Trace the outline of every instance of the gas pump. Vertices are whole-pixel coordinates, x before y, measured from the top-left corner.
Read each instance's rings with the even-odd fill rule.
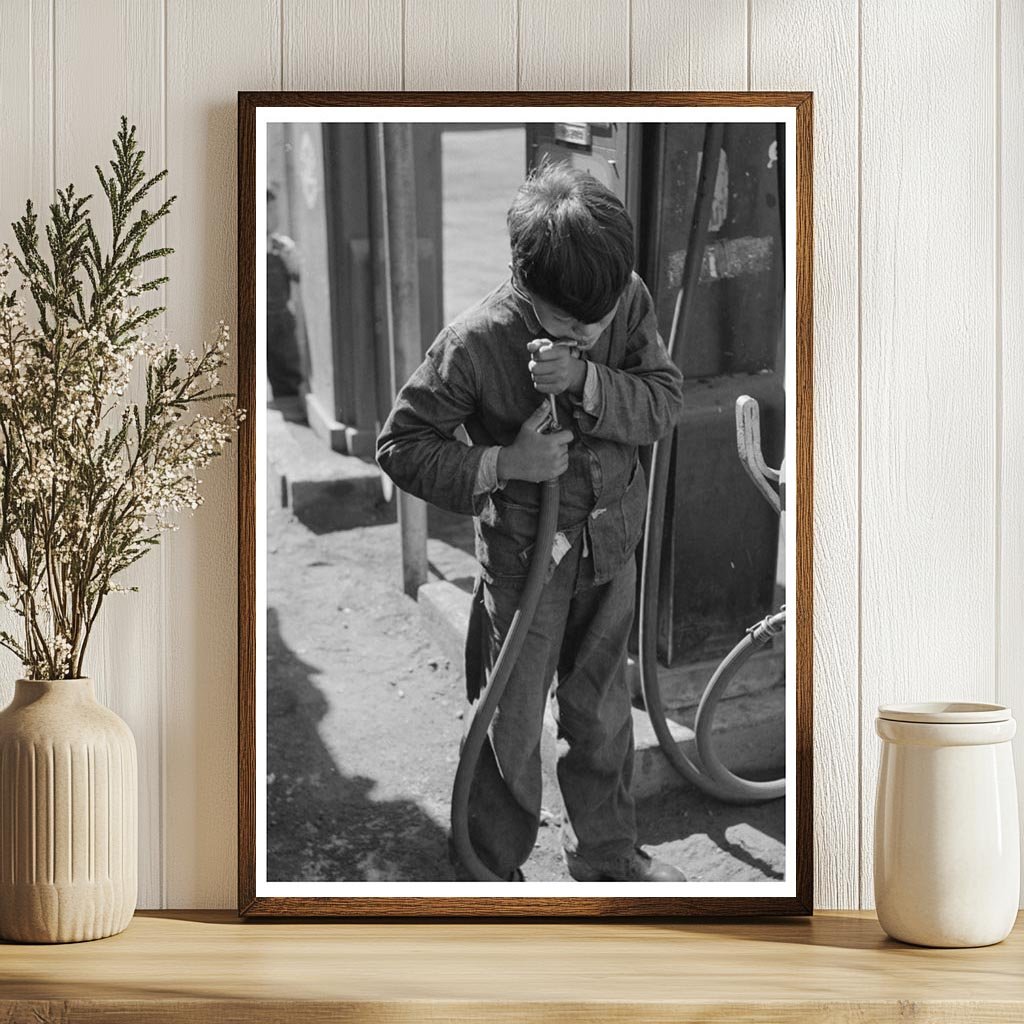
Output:
[[[527,170],[547,160],[565,163],[591,174],[614,192],[623,203],[636,224],[640,201],[640,175],[643,126],[634,124],[561,122],[557,123],[529,123],[526,127]]]

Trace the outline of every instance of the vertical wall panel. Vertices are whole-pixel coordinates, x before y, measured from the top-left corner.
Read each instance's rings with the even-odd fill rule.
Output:
[[[995,498],[994,151],[994,31],[992,3],[941,2],[924,6],[889,0],[863,0],[862,22],[861,393],[862,720],[862,904],[872,905],[871,852],[878,744],[872,725],[878,703],[934,698],[993,699],[995,652]]]
[[[151,174],[163,167],[162,87],[163,17],[161,0],[57,0],[54,9],[54,47],[55,175],[58,188],[73,182],[79,194],[93,193],[90,209],[102,244],[110,245],[110,211],[94,170],[96,163],[108,171],[121,114],[138,127],[139,146],[147,152],[146,167]],[[151,552],[117,579],[123,587],[138,586],[138,593],[108,595],[89,642],[83,671],[95,679],[97,697],[124,718],[134,732],[139,755],[139,906],[162,906],[162,767],[164,668],[161,644],[164,609],[164,588],[160,552]],[[143,403],[145,390],[141,372],[125,398]],[[148,267],[149,278],[161,276],[163,260]],[[151,247],[160,246],[163,234],[158,228],[150,237]],[[160,293],[143,297],[147,305],[163,301]]]
[[[11,0],[3,7],[3,30],[0,34],[0,137],[3,141],[5,157],[0,164],[0,241],[15,246],[15,240],[9,224],[24,212],[24,202],[30,197],[38,208],[49,202],[52,188],[52,33],[50,0]]]
[[[283,54],[282,87],[287,90],[399,90],[402,82],[402,43],[401,0],[337,0],[327,5],[320,0],[281,0],[283,7]]]
[[[1002,399],[1001,462],[1001,526],[999,655],[997,700],[1013,708],[1018,723],[1024,723],[1024,394],[1020,391],[1024,376],[1024,191],[1021,186],[1024,181],[1024,4],[1006,0],[1001,5],[1000,47],[1001,65],[1001,163],[997,179],[997,215],[1001,294],[1001,343],[1000,388]],[[1020,731],[1014,744],[1019,792],[1024,813],[1024,742]]]
[[[632,19],[631,88],[638,90],[741,90],[747,88],[748,49],[746,37],[748,0],[703,0],[682,4],[675,0],[632,0]]]
[[[951,695],[1024,704],[1024,404],[1014,384],[1024,378],[1024,201],[1024,10],[1016,3],[942,1],[926,8],[890,0],[863,0],[859,55],[854,3],[749,0],[716,3],[631,0],[578,0],[406,0],[406,26],[400,25],[401,0],[225,0],[5,0],[0,38],[0,136],[11,159],[0,160],[0,237],[13,242],[8,226],[29,194],[45,207],[55,178],[93,189],[93,163],[104,159],[122,109],[138,125],[151,168],[168,164],[178,204],[168,224],[170,335],[189,347],[235,313],[235,94],[240,88],[401,88],[418,88],[743,88],[790,88],[816,91],[816,851],[819,906],[870,904],[873,799],[877,754],[873,709],[881,701]],[[205,505],[134,572],[140,594],[112,597],[90,668],[106,698],[136,730],[143,774],[141,906],[233,906],[235,880],[235,451],[204,473]],[[166,794],[165,882],[161,898],[161,763]],[[0,654],[0,703],[20,668]],[[857,324],[861,327],[861,431],[857,434]],[[864,87],[858,120],[853,81],[858,59]],[[858,453],[863,514],[857,521]],[[862,130],[862,163],[857,167],[857,124]],[[859,303],[856,252],[862,252]],[[864,685],[858,699],[858,654]]]
[[[405,70],[404,87],[409,90],[512,90],[516,88],[516,0],[415,0],[405,4],[404,49]]]
[[[52,195],[52,27],[50,0],[13,0],[3,8],[3,27],[0,33],[0,138],[8,158],[0,159],[0,243],[18,249],[10,225],[23,214],[26,200],[31,198],[37,209],[44,211]],[[19,659],[4,648],[0,648],[0,708],[13,698],[14,681],[24,673]],[[5,609],[0,609],[0,627],[17,636],[21,619]]]
[[[814,525],[815,897],[818,907],[857,907],[859,899],[859,764],[857,548],[858,341],[857,320],[857,13],[854,3],[754,0],[751,22],[751,88],[812,89],[815,106],[814,228],[815,232],[815,424]],[[818,41],[817,45],[793,46],[791,40],[802,35]]]
[[[629,5],[618,0],[562,0],[558,4],[545,0],[519,0],[519,88],[525,90],[617,90],[630,88],[630,28]]]
[[[166,668],[168,681],[167,726],[166,822],[169,836],[166,897],[168,907],[221,907],[234,905],[236,869],[236,622],[237,616],[236,445],[202,474],[205,502],[169,541],[167,552]],[[233,324],[236,308],[236,92],[276,89],[281,81],[280,11],[276,0],[222,0],[214,5],[197,0],[167,0],[167,138],[172,190],[180,196],[168,226],[169,241],[178,251],[170,261],[169,334],[185,346],[214,337],[220,318]],[[234,380],[234,359],[222,378]]]

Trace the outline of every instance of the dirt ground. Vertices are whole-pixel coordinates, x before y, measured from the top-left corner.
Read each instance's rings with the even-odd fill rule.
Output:
[[[466,711],[460,666],[449,663],[422,625],[416,603],[402,592],[398,530],[382,505],[368,510],[368,525],[317,534],[283,508],[268,508],[268,881],[438,881],[454,879],[447,857],[448,803]],[[680,790],[639,806],[640,842],[682,868],[692,880],[749,881],[780,878],[783,871],[779,807],[735,808]],[[530,881],[569,880],[560,855],[559,827],[563,810],[553,776],[553,741],[545,752],[545,809],[537,846],[523,871]]]

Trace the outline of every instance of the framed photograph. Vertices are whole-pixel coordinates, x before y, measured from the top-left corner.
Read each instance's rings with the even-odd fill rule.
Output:
[[[238,399],[245,409],[239,464],[239,911],[241,915],[627,917],[812,913],[812,96],[808,93],[272,93],[238,94]]]

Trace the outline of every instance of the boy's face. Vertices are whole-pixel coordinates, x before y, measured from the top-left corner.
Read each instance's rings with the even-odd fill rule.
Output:
[[[605,317],[594,323],[584,323],[533,293],[527,290],[538,320],[543,328],[556,340],[564,342],[573,342],[580,350],[586,350],[593,346],[617,313],[619,299]]]

